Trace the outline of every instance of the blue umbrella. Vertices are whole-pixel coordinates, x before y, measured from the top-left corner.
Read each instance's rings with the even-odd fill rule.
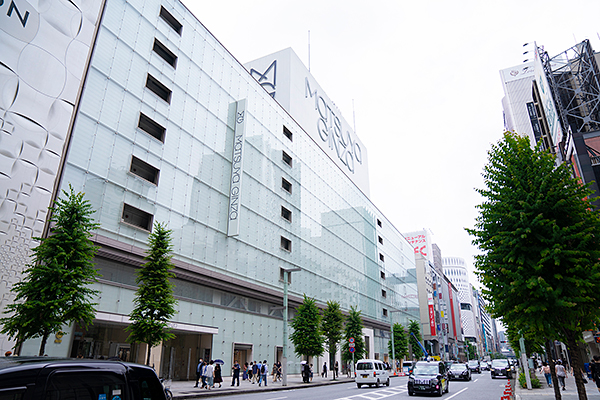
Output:
[[[220,359],[215,359],[214,362],[216,364],[224,365],[224,361]]]

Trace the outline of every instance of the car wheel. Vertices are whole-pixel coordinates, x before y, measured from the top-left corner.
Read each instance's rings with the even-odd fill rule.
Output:
[[[437,394],[439,398],[440,397],[443,395],[443,388],[441,384],[440,386]]]
[[[362,386],[362,384],[357,383],[357,387],[360,389]]]
[[[446,393],[449,393],[449,380],[446,385]]]
[[[386,383],[387,388],[388,387],[390,386],[390,381],[389,376]]]
[[[379,379],[378,379],[375,384],[375,387],[378,388],[380,387],[380,383]]]
[[[412,391],[410,391],[408,392],[409,396],[414,396],[414,392]]]

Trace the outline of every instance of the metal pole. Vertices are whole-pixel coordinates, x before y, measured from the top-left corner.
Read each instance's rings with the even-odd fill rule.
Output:
[[[532,390],[531,377],[530,379],[529,368],[527,361],[527,358],[525,346],[525,341],[523,335],[519,340],[521,355],[521,365],[523,369],[523,371],[525,375],[527,387],[528,390]]]
[[[391,314],[390,312],[391,331],[391,335],[392,335],[391,339],[392,347],[392,365],[394,373],[395,376],[396,374],[396,362],[395,355],[394,336],[394,327],[392,318],[393,312]]]
[[[283,309],[283,335],[282,364],[282,386],[287,386],[287,349],[288,345],[287,341],[288,337],[288,282],[289,272],[284,269],[284,280]]]

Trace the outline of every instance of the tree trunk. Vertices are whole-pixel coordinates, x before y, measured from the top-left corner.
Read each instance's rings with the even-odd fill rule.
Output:
[[[150,366],[151,350],[151,344],[149,343],[147,343],[148,348],[147,351],[147,356],[146,365],[149,366]]]
[[[545,345],[546,354],[547,354],[551,372],[552,383],[554,390],[555,400],[562,400],[558,379],[556,375],[554,359],[553,359],[551,347],[552,344],[550,340],[546,340]]]
[[[44,333],[42,336],[41,344],[40,345],[39,354],[37,354],[41,357],[44,356],[46,343],[49,336],[49,333],[44,332]]]
[[[565,330],[565,334],[567,341],[567,345],[571,358],[571,364],[573,372],[573,376],[575,379],[575,384],[577,388],[578,396],[579,400],[588,400],[587,395],[581,371],[583,370],[583,365],[576,337],[577,333],[573,331],[569,331]]]
[[[336,351],[337,349],[337,345],[331,345],[333,346],[329,346],[329,368],[332,373],[333,377],[333,380],[335,380],[335,372],[334,367]]]

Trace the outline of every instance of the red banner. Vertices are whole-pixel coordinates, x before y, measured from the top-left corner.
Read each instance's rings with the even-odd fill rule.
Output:
[[[453,335],[456,341],[457,337],[456,328],[455,315],[453,301],[452,285],[449,281],[448,285],[449,293],[449,298],[453,327]]]
[[[436,328],[434,307],[433,303],[428,305],[429,311],[430,333],[433,336],[437,335],[436,334]]]

